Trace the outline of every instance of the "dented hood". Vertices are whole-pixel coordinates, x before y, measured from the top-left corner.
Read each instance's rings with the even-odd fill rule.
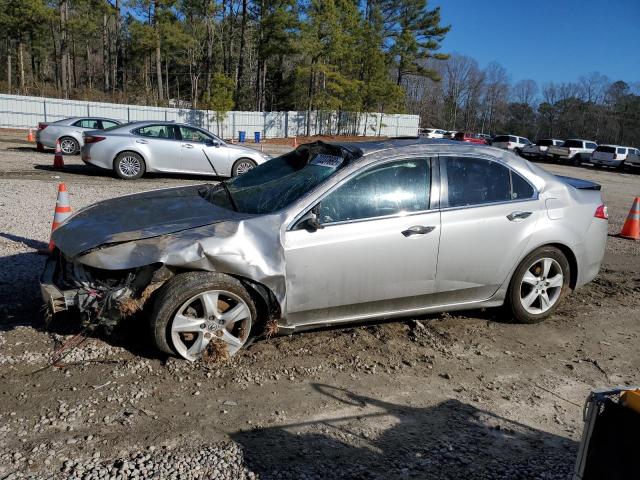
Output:
[[[111,199],[97,203],[78,212],[54,231],[53,239],[57,247],[69,258],[101,245],[125,242],[158,236],[229,220],[240,220],[249,216],[210,204],[197,193],[202,185],[190,186],[158,190]]]

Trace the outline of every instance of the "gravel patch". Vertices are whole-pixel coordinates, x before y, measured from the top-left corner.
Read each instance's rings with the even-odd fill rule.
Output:
[[[94,452],[90,459],[65,461],[59,473],[33,475],[26,473],[16,472],[2,478],[7,480],[30,479],[62,480],[123,479],[163,479],[195,480],[199,479],[248,480],[260,478],[245,466],[241,448],[234,442],[225,442],[214,445],[173,449],[152,446],[143,451],[133,452],[127,455],[113,459],[103,460],[99,451]]]

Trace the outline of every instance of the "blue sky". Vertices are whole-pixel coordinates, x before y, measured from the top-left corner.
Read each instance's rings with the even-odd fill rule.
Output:
[[[441,6],[442,22],[453,26],[443,43],[441,51],[447,53],[454,52],[474,57],[484,68],[490,61],[496,61],[506,68],[513,81],[530,78],[542,84],[549,81],[575,81],[580,76],[596,70],[614,80],[622,80],[631,83],[640,81],[640,0],[529,0],[430,0],[429,7]]]

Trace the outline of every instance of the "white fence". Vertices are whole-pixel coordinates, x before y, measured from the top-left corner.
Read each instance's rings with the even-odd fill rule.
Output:
[[[0,94],[0,127],[11,128],[26,128],[35,127],[41,120],[50,122],[74,116],[93,116],[111,118],[126,122],[141,120],[175,121],[204,127],[224,138],[238,137],[238,131],[245,131],[248,138],[253,138],[254,132],[260,132],[261,138],[281,138],[307,135],[307,121],[309,121],[309,135],[335,135],[340,134],[378,136],[416,136],[419,124],[419,116],[415,115],[316,111],[257,112],[235,111],[228,112],[218,119],[214,111],[179,108],[167,108],[69,100],[49,98]]]

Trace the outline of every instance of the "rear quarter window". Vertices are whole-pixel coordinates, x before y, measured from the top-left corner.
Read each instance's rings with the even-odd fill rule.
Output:
[[[627,152],[628,151],[624,148],[617,148],[617,153],[620,154],[626,154]]]
[[[503,136],[496,136],[493,140],[494,143],[503,142],[509,142],[509,137],[507,136],[501,135]]]
[[[583,142],[575,140],[566,140],[563,145],[564,147],[573,148],[583,148]]]

